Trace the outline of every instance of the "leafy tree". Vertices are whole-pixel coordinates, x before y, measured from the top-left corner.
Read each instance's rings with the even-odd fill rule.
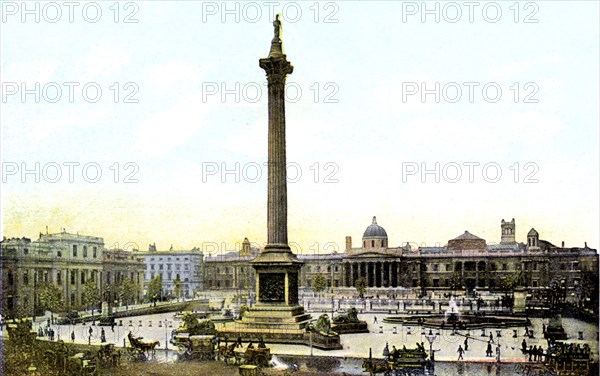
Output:
[[[361,299],[363,298],[367,288],[367,282],[365,278],[366,277],[360,277],[355,280],[355,284],[354,286],[359,294],[359,295]]]
[[[174,292],[177,298],[177,301],[179,301],[180,297],[181,297],[183,288],[183,284],[180,278],[179,274],[177,274],[173,282],[174,284]]]
[[[455,271],[452,275],[451,279],[450,280],[450,286],[453,291],[456,290],[461,290],[463,286],[463,281],[461,272],[457,271]]]
[[[156,301],[160,299],[161,294],[162,290],[162,275],[158,274],[152,278],[149,282],[148,284],[147,295],[150,300],[156,305]]]
[[[593,308],[597,311],[598,304],[599,292],[598,278],[596,274],[590,271],[584,271],[582,274],[579,286],[578,285],[577,290],[579,301],[581,306],[585,306]]]
[[[137,287],[133,280],[129,278],[123,278],[123,279],[117,288],[117,294],[121,300],[126,306],[127,310],[129,304],[133,303],[137,295]]]
[[[50,311],[51,315],[55,312],[59,310],[63,305],[63,300],[61,288],[56,285],[46,282],[41,285],[40,291],[39,298],[42,309]]]
[[[91,279],[87,279],[83,287],[82,298],[82,303],[89,309],[90,306],[92,306],[92,313],[93,315],[94,306],[101,302],[101,297],[99,288],[96,286],[96,282]]]
[[[312,288],[315,293],[319,294],[326,289],[327,285],[327,282],[325,276],[320,273],[316,275],[314,279]]]

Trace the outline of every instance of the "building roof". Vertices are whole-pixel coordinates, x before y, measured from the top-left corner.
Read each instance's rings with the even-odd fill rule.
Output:
[[[363,238],[374,237],[383,237],[387,238],[387,234],[384,228],[378,225],[376,219],[374,215],[371,226],[368,226],[363,235]]]
[[[457,237],[451,240],[466,240],[464,239],[473,240],[484,240],[474,235],[467,231],[464,232],[464,233]]]
[[[539,233],[533,228],[528,232],[528,236],[539,236]]]

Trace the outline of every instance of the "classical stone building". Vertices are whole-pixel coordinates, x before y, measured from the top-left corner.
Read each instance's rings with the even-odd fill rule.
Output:
[[[248,239],[245,238],[239,251],[230,251],[219,255],[207,256],[204,260],[204,271],[203,269],[204,287],[208,290],[215,290],[223,289],[248,291],[254,293],[256,278],[254,270],[250,265],[250,261],[256,257],[261,250],[257,247],[253,247]]]
[[[167,251],[157,251],[155,244],[150,244],[148,252],[136,252],[136,255],[143,257],[145,265],[145,272],[144,285],[146,289],[149,281],[155,276],[160,274],[162,276],[163,292],[163,296],[175,296],[175,282],[177,275],[182,283],[182,297],[193,297],[195,292],[203,289],[203,254],[199,248],[195,247],[191,250],[175,250],[171,249]]]
[[[500,243],[488,244],[485,240],[467,231],[448,241],[445,246],[425,247],[412,247],[408,244],[400,247],[389,247],[387,233],[374,218],[365,231],[359,247],[352,247],[352,237],[346,237],[346,246],[343,252],[314,255],[301,254],[297,257],[304,263],[300,275],[300,287],[310,291],[316,275],[321,274],[326,278],[327,286],[338,292],[351,291],[357,278],[364,277],[369,288],[384,291],[392,289],[412,288],[424,292],[428,290],[458,290],[499,291],[507,286],[506,281],[514,281],[513,286],[534,289],[555,285],[563,286],[568,299],[577,300],[584,283],[598,280],[598,252],[585,244],[581,247],[557,246],[539,237],[539,233],[534,228],[529,231],[526,244],[515,241],[515,219],[509,222],[502,220],[500,228]],[[235,269],[248,271],[247,259],[231,254],[229,264],[224,257],[216,274],[205,273],[206,279],[219,282],[210,284],[213,289],[236,289],[233,266],[225,269],[235,259]]]
[[[117,293],[114,288],[125,278],[129,278],[137,285],[135,299],[141,302],[143,282],[143,260],[131,252],[117,249],[106,249],[103,238],[69,233],[64,230],[56,234],[40,233],[39,238],[33,241],[28,238],[4,238],[1,243],[2,303],[2,314],[9,317],[29,315],[40,312],[39,292],[41,286],[46,283],[56,284],[61,290],[65,309],[82,307],[84,303],[82,297],[83,287],[87,280],[94,281],[102,296],[111,301],[117,300]]]

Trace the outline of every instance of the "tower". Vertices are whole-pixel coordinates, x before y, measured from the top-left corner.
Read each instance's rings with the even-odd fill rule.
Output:
[[[265,70],[268,83],[268,195],[267,220],[268,242],[264,249],[252,262],[257,274],[256,292],[258,304],[275,304],[280,306],[295,307],[303,308],[298,305],[298,275],[302,264],[291,251],[288,244],[287,231],[287,196],[285,130],[285,77],[293,72],[293,67],[282,51],[282,42],[280,38],[281,24],[278,14],[273,24],[275,29],[268,57],[259,60],[260,67]]]
[[[527,245],[529,250],[538,250],[540,249],[539,244],[539,234],[533,227],[529,232],[527,236]]]
[[[247,311],[240,320],[230,323],[219,329],[220,336],[232,338],[255,339],[260,336],[267,342],[306,344],[310,343],[314,346],[329,349],[341,349],[339,336],[335,334],[323,334],[318,332],[308,336],[306,329],[311,317],[298,302],[299,273],[303,263],[292,253],[288,244],[287,229],[287,197],[285,131],[285,100],[284,93],[286,76],[294,71],[282,50],[282,43],[280,38],[281,24],[278,15],[273,23],[275,29],[268,57],[259,60],[260,67],[265,70],[268,83],[268,186],[267,209],[267,244],[251,263],[256,272],[256,304]]]
[[[510,222],[506,222],[503,218],[501,224],[501,240],[500,244],[516,244],[515,237],[515,222],[514,217]]]

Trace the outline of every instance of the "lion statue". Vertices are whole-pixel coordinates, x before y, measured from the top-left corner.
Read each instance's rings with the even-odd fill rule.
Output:
[[[330,334],[332,333],[330,320],[327,314],[322,314],[318,319],[316,323],[313,328],[317,332],[319,332],[325,334]]]
[[[345,314],[341,314],[333,318],[333,323],[337,324],[344,323],[356,323],[360,322],[357,316],[357,312],[356,308],[352,307],[353,308],[349,308]]]
[[[198,320],[196,316],[191,312],[184,312],[182,317],[183,323],[174,331],[177,333],[188,333],[191,335],[209,335],[215,333],[215,327],[214,323],[210,320]]]

